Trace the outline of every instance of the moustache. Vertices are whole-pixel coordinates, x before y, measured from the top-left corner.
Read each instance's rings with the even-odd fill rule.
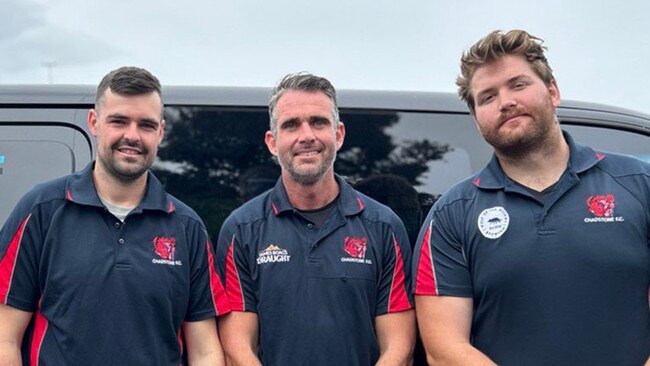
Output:
[[[149,150],[141,144],[137,142],[132,142],[125,140],[120,140],[111,146],[112,150],[115,150],[120,148],[125,147],[133,148],[139,150],[142,154],[146,154],[150,151]]]

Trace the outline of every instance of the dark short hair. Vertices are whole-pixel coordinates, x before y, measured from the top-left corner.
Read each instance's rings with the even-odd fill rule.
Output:
[[[290,90],[308,92],[322,92],[330,99],[332,106],[332,116],[334,120],[334,127],[336,128],[339,121],[339,115],[335,88],[330,81],[323,77],[318,76],[305,72],[286,74],[282,79],[273,89],[269,104],[270,128],[271,132],[275,135],[277,126],[277,119],[275,115],[275,108],[280,97],[286,92]]]
[[[131,66],[124,66],[110,72],[104,76],[98,86],[95,101],[95,109],[99,109],[105,93],[109,88],[114,93],[119,95],[128,96],[147,94],[155,92],[162,96],[161,91],[161,85],[159,81],[155,76],[145,69]]]

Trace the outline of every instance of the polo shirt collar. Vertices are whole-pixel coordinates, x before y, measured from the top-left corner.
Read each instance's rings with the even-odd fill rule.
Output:
[[[355,215],[361,212],[366,207],[359,195],[344,179],[337,175],[334,175],[339,187],[339,199],[338,206],[343,214],[343,215],[348,216]],[[271,207],[275,215],[278,216],[288,211],[293,213],[294,209],[289,200],[284,186],[280,177],[277,182],[270,195],[271,201]]]
[[[565,131],[561,131],[570,149],[570,155],[567,170],[573,173],[581,173],[596,165],[605,156],[596,152],[591,148],[581,144],[575,143],[570,134]],[[509,179],[503,171],[495,153],[488,165],[475,176],[473,182],[475,186],[484,189],[502,189],[506,187]]]
[[[66,199],[74,203],[99,207],[105,207],[100,200],[96,190],[92,176],[95,162],[93,161],[87,165],[84,169],[69,176],[66,185]],[[141,202],[133,211],[150,210],[161,210],[169,213],[173,212],[175,208],[173,203],[164,190],[163,186],[153,173],[147,171],[147,186],[145,194]]]

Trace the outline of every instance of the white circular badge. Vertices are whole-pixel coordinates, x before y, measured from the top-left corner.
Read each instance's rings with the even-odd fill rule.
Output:
[[[478,227],[483,236],[489,239],[496,239],[502,236],[508,228],[509,222],[509,215],[503,207],[498,206],[483,210],[478,218]]]

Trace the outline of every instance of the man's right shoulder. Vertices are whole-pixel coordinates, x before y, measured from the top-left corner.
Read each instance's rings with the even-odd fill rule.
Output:
[[[477,173],[462,180],[458,182],[451,187],[437,200],[431,210],[442,210],[450,205],[461,204],[473,201],[479,192],[479,189],[475,183],[480,173]]]
[[[35,186],[23,196],[15,208],[26,212],[30,212],[37,206],[46,203],[58,201],[64,202],[67,198],[66,187],[69,176],[64,176],[53,180],[38,184]]]
[[[224,227],[228,227],[245,225],[265,220],[269,214],[273,214],[273,210],[271,205],[270,196],[271,191],[268,191],[251,199],[233,211],[228,217],[224,223]]]

